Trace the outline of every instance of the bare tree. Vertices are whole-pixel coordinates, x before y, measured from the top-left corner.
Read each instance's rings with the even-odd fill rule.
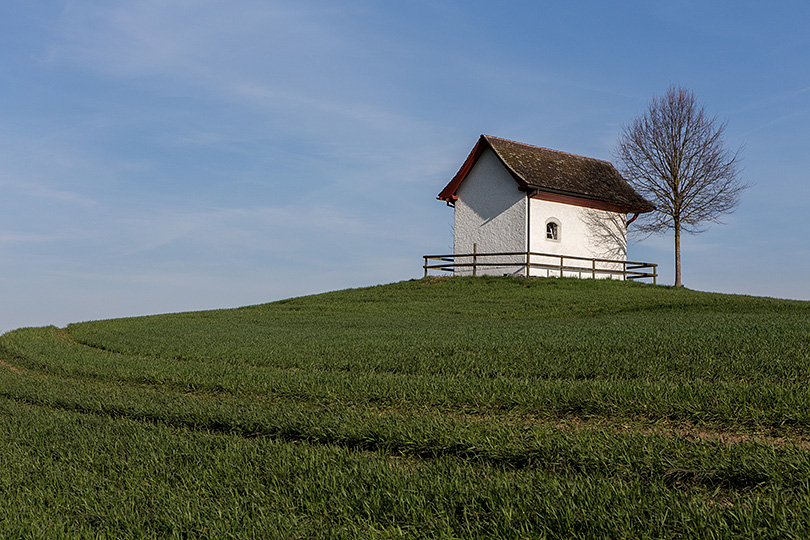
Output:
[[[681,286],[680,248],[682,231],[693,234],[705,231],[704,226],[711,222],[719,223],[721,215],[732,212],[738,204],[741,192],[749,186],[741,181],[739,163],[742,147],[733,153],[726,149],[723,137],[726,124],[706,114],[702,105],[698,105],[692,91],[682,87],[671,86],[663,97],[654,96],[646,112],[627,125],[623,126],[616,152],[622,176],[644,197],[656,205],[656,210],[644,215],[638,220],[637,230],[643,233],[661,233],[674,229],[675,245],[675,286]]]

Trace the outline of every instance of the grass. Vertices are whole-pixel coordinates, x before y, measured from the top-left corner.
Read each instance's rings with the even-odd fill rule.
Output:
[[[185,313],[16,330],[0,337],[0,497],[0,536],[26,538],[268,538],[650,538],[807,537],[810,533],[810,444],[810,303],[715,294],[613,281],[482,277],[420,280],[299,298],[232,310]]]

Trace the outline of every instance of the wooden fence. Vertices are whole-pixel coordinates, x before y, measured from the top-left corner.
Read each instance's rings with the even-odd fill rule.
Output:
[[[518,252],[480,253],[474,248],[473,253],[445,255],[424,255],[424,277],[428,276],[430,270],[459,273],[465,273],[471,269],[471,275],[476,276],[480,272],[500,268],[499,273],[510,274],[522,274],[527,276],[544,275],[540,273],[544,270],[546,276],[564,276],[620,279],[624,280],[651,279],[653,284],[657,283],[657,264],[622,260],[591,258],[535,252]],[[536,269],[540,272],[531,272]],[[509,269],[513,271],[503,271]]]

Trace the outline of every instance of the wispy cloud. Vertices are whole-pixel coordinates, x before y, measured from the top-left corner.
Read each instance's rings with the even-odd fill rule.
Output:
[[[61,18],[59,39],[53,44],[49,57],[51,61],[76,63],[92,70],[122,77],[164,76],[213,82],[221,79],[222,74],[245,70],[284,67],[287,74],[294,72],[309,52],[337,49],[341,41],[324,22],[345,10],[320,4],[307,7],[304,3],[251,1],[241,2],[238,7],[213,1],[181,2],[164,2],[156,0],[146,0],[138,3],[116,4],[101,2],[69,1]]]
[[[112,252],[126,257],[181,243],[205,246],[212,255],[222,250],[241,249],[251,251],[263,250],[280,255],[302,253],[316,246],[325,250],[336,234],[359,238],[379,238],[384,233],[367,221],[359,218],[346,209],[321,203],[314,203],[304,208],[296,206],[237,208],[180,209],[176,208],[128,215],[112,219],[104,241]]]
[[[780,115],[768,121],[759,124],[752,128],[745,131],[740,134],[740,137],[745,137],[751,134],[766,128],[783,123],[789,120],[799,117],[807,115],[810,113],[810,107],[805,107],[805,108],[785,114]]]
[[[32,199],[62,203],[67,206],[88,207],[96,204],[95,189],[111,176],[110,166],[92,156],[81,140],[81,134],[54,127],[46,135],[40,136],[20,130],[14,132],[12,126],[7,124],[0,128],[0,186],[7,198],[13,195],[27,197]]]
[[[28,245],[40,243],[60,242],[71,238],[71,235],[64,232],[46,233],[32,233],[0,230],[0,246],[9,247],[16,244],[23,244]]]
[[[30,182],[24,182],[16,185],[15,188],[29,197],[44,199],[49,199],[73,205],[86,206],[92,206],[98,203],[92,198],[70,191]],[[10,184],[7,180],[5,184],[7,188]]]
[[[120,4],[69,2],[61,19],[61,33],[52,46],[50,62],[79,68],[97,76],[138,80],[141,87],[159,97],[193,95],[198,105],[210,108],[210,117],[179,118],[168,130],[161,128],[160,144],[218,148],[255,158],[254,140],[271,141],[281,133],[287,141],[297,139],[311,160],[320,156],[347,167],[365,167],[366,173],[380,176],[375,167],[397,174],[396,162],[413,167],[412,155],[432,150],[424,135],[453,131],[419,109],[402,104],[399,87],[406,75],[395,70],[389,61],[368,46],[354,19],[367,8],[362,2],[334,6],[325,2],[245,2],[238,9],[215,2],[170,3],[151,0],[134,4]],[[117,124],[143,124],[143,115],[174,114],[173,110],[156,111],[153,107],[138,111],[118,111]],[[417,74],[422,67],[415,60],[404,68]],[[420,178],[420,174],[408,174],[408,178]]]

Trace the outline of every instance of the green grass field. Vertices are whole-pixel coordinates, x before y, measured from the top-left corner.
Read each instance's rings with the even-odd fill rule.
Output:
[[[299,298],[237,309],[88,322],[66,327],[24,328],[0,336],[0,538],[810,538],[810,303],[715,294],[615,281],[481,277],[419,280]]]

